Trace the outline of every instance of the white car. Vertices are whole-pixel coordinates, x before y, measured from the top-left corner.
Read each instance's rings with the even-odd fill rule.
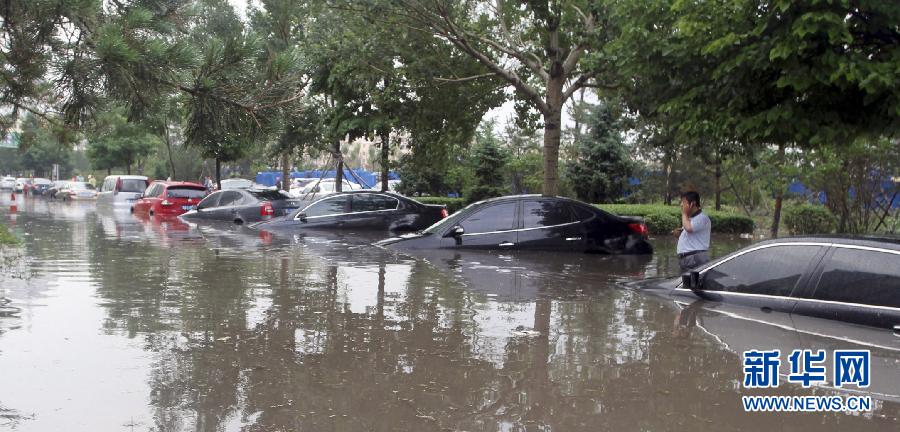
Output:
[[[388,191],[400,194],[397,190],[400,184],[400,180],[388,180]],[[378,180],[369,190],[374,190],[381,191],[382,182]]]
[[[15,186],[16,182],[15,178],[14,178],[10,176],[6,176],[1,179],[0,180],[0,189],[9,190],[13,189]]]
[[[232,189],[248,189],[254,186],[255,184],[253,181],[245,179],[239,178],[230,178],[221,180],[221,190]]]
[[[149,181],[147,177],[134,175],[112,175],[106,177],[100,189],[98,197],[98,206],[102,206],[125,209],[130,209],[134,203],[138,200],[149,185]]]
[[[318,196],[325,194],[334,193],[336,184],[335,179],[323,179],[319,182],[311,182],[299,191],[292,189],[290,194],[295,197],[301,197],[317,195]],[[360,185],[350,182],[347,180],[342,180],[342,190],[346,191],[363,189]]]
[[[61,198],[64,200],[90,200],[97,199],[98,193],[94,186],[86,182],[70,182],[57,193],[57,198]]]

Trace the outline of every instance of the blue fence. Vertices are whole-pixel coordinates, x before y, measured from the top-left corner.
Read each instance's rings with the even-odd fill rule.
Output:
[[[359,184],[364,188],[369,188],[375,185],[380,179],[381,173],[360,169],[343,169],[343,178],[350,182]],[[336,170],[332,170],[324,171],[324,176],[322,170],[307,170],[303,171],[294,171],[290,172],[290,179],[301,178],[336,178]],[[264,172],[258,172],[255,180],[256,183],[268,186],[274,186],[281,181],[282,173],[279,171],[266,171]],[[396,172],[390,170],[389,175],[389,179],[396,180],[400,178]]]

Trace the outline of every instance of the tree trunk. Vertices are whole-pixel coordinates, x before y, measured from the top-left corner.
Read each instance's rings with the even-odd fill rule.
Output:
[[[130,175],[131,173],[131,164],[129,163],[127,164],[126,165],[126,174]]]
[[[543,164],[544,171],[543,180],[543,196],[554,196],[558,194],[558,164],[561,133],[561,122],[563,103],[563,86],[565,82],[565,78],[560,72],[559,77],[552,73],[547,85],[547,96],[546,101],[550,111],[544,113]]]
[[[381,142],[381,192],[388,192],[389,168],[389,159],[390,145],[389,136],[390,130],[386,128],[382,131]]]
[[[282,176],[281,189],[285,191],[289,192],[291,183],[290,178],[290,152],[286,150],[282,154],[282,158],[281,162],[282,166]]]
[[[784,162],[785,148],[784,144],[779,144],[777,158],[777,170],[779,174],[778,184],[776,193],[774,210],[773,211],[773,222],[770,231],[772,238],[777,238],[779,229],[782,205],[783,197],[783,185],[781,185],[781,177],[784,166]]]
[[[215,158],[215,177],[216,181],[217,189],[221,190],[221,178],[220,174],[221,172],[221,162],[219,158],[217,158],[219,157]]]
[[[168,123],[164,121],[164,129],[165,141],[167,148],[168,157],[171,171],[170,173],[173,180],[177,180],[177,176],[173,157],[171,141],[169,131]]]
[[[721,208],[721,178],[722,174],[721,165],[721,158],[717,151],[715,166],[715,210],[720,212]]]
[[[343,174],[343,167],[344,167],[340,145],[340,139],[335,139],[332,151],[334,156],[337,160],[335,177],[335,192],[342,192]]]
[[[671,155],[669,166],[669,170],[666,174],[666,179],[665,183],[666,191],[666,205],[671,205],[673,197],[672,191],[674,174],[676,170],[677,154],[674,150]]]

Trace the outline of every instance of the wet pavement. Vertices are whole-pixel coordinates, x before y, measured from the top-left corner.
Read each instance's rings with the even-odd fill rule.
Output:
[[[3,255],[0,291],[21,312],[0,317],[0,428],[21,431],[409,431],[842,430],[897,430],[900,425],[900,338],[828,322],[794,323],[789,316],[761,319],[736,311],[699,304],[685,305],[621,288],[620,282],[677,273],[673,238],[654,238],[655,256],[629,257],[540,253],[499,255],[486,253],[430,253],[417,259],[370,246],[372,234],[274,236],[231,225],[191,226],[175,220],[137,219],[126,212],[96,211],[92,203],[61,203],[19,198],[17,213],[10,214],[8,196],[0,198],[0,220],[25,239],[19,256]],[[771,347],[870,348],[876,363],[873,412],[858,414],[744,414],[740,397],[747,394],[814,395],[843,394],[829,388],[806,389],[786,384],[766,392],[742,389],[741,352]],[[714,257],[748,244],[749,240],[716,236]]]

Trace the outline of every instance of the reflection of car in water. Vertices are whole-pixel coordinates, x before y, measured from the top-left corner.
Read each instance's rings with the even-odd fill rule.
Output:
[[[152,183],[133,206],[132,211],[136,214],[162,215],[175,216],[182,214],[191,209],[206,196],[206,188],[198,183],[157,181]]]
[[[805,237],[765,241],[740,250],[706,265],[677,279],[644,281],[638,285],[645,289],[659,291],[676,298],[701,299],[799,315],[830,319],[869,326],[893,329],[900,334],[900,239],[890,239],[824,237]]]
[[[429,205],[395,194],[370,191],[356,191],[332,194],[314,201],[308,205],[285,216],[256,225],[255,228],[266,230],[291,229],[301,229],[376,230],[411,231],[424,229],[447,216],[446,207],[439,205]]]
[[[780,374],[785,377],[790,371],[788,357],[793,350],[826,350],[829,360],[834,350],[870,350],[870,370],[871,382],[869,388],[861,389],[850,387],[839,390],[833,388],[831,370],[826,375],[829,382],[821,386],[841,392],[851,392],[871,396],[876,399],[900,402],[900,339],[887,330],[847,324],[831,320],[771,312],[724,303],[696,300],[678,299],[677,303],[681,310],[677,325],[689,329],[695,326],[707,332],[736,354],[741,355],[744,351],[779,349],[782,355]]]
[[[196,208],[181,215],[186,221],[197,222],[206,220],[217,221],[229,221],[239,224],[257,222],[286,214],[298,208],[300,204],[298,200],[292,199],[287,195],[279,191],[271,190],[243,189],[229,189],[215,192],[209,195],[197,204]]]
[[[593,206],[572,199],[531,195],[521,195],[491,199],[473,204],[417,234],[383,241],[378,245],[405,250],[442,248],[455,249],[523,250],[535,250],[621,254],[652,254],[652,247],[647,241],[647,229],[641,219],[613,215]]]

